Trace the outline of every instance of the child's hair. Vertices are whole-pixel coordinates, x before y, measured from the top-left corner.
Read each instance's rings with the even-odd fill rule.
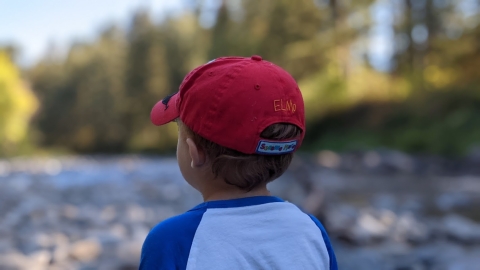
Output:
[[[293,158],[293,153],[278,155],[268,155],[246,154],[224,147],[206,139],[195,133],[180,121],[177,121],[187,133],[192,136],[193,141],[204,150],[207,157],[211,163],[211,167],[215,177],[224,179],[226,183],[237,187],[243,190],[250,191],[263,184],[266,184],[281,176],[289,166]],[[276,140],[284,140],[293,139],[300,135],[301,129],[294,125],[290,124],[278,123],[268,127],[261,133],[261,137],[265,139]]]

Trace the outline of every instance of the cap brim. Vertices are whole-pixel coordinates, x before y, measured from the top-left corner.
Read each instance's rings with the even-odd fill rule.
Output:
[[[179,112],[177,104],[178,102],[179,96],[178,92],[172,96],[170,98],[166,104],[164,102],[165,99],[160,101],[156,103],[151,112],[150,118],[153,124],[158,126],[166,124],[174,120],[179,117]]]

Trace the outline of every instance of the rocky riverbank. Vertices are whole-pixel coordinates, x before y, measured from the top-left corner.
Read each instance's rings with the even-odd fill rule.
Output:
[[[412,157],[394,152],[378,152],[339,154],[324,151],[318,155],[297,157],[288,172],[270,186],[273,193],[297,204],[321,218],[332,236],[341,269],[480,269],[480,163],[473,157],[466,160],[454,161],[436,158]],[[187,210],[201,201],[201,197],[182,180],[174,159],[131,156],[97,157],[70,157],[42,159],[16,159],[0,161],[0,269],[137,269],[141,245],[150,228],[164,219]]]

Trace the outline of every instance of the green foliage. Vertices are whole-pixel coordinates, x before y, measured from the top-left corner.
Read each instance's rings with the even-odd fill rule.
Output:
[[[31,117],[36,110],[38,106],[37,100],[26,84],[21,78],[18,70],[11,61],[9,54],[5,51],[0,50],[0,156],[5,156],[20,152],[20,148],[27,138],[27,132],[29,131],[28,124]]]
[[[469,148],[480,143],[480,91],[469,89],[453,89],[435,93],[429,92],[422,95],[413,97],[401,103],[375,103],[363,104],[339,113],[327,115],[322,121],[310,125],[305,144],[313,149],[329,149],[343,151],[386,147],[416,153],[428,153],[452,156],[467,154]]]
[[[364,149],[375,147],[389,147],[412,152],[424,152],[452,155],[464,154],[471,147],[479,144],[480,132],[479,94],[480,29],[460,16],[454,2],[444,7],[438,7],[430,0],[421,9],[411,7],[412,1],[392,1],[406,4],[394,12],[393,32],[396,38],[407,38],[407,47],[397,49],[393,59],[396,67],[389,72],[380,72],[372,69],[366,58],[370,30],[374,28],[372,6],[387,2],[368,0],[355,1],[287,0],[269,1],[243,0],[240,7],[232,8],[234,1],[224,0],[217,13],[216,22],[211,28],[202,28],[199,23],[203,1],[191,2],[193,9],[155,25],[148,13],[140,11],[135,14],[127,30],[113,26],[103,31],[94,42],[73,45],[65,59],[46,57],[27,72],[41,103],[41,109],[33,124],[39,133],[38,142],[41,147],[63,148],[79,152],[162,152],[175,150],[176,126],[154,127],[149,120],[149,113],[156,101],[169,94],[176,92],[183,78],[189,70],[214,58],[226,55],[248,56],[258,54],[288,70],[298,81],[305,100],[308,124],[305,148],[314,149],[328,148],[337,150]],[[424,25],[429,31],[428,39],[422,44],[415,44],[410,34],[416,25]],[[452,23],[464,33],[455,39],[448,36]]]

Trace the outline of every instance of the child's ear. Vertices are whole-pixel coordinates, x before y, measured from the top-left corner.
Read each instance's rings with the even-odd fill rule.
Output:
[[[189,153],[192,161],[191,163],[191,167],[194,168],[198,168],[204,165],[206,161],[206,157],[204,152],[203,149],[199,148],[191,138],[187,138],[186,141],[187,144],[189,149]]]

